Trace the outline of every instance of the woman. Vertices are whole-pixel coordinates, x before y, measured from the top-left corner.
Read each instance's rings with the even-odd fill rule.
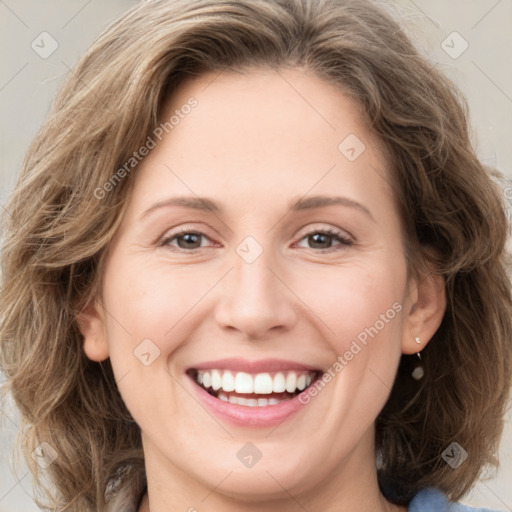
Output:
[[[334,0],[241,1],[161,0],[142,3],[113,24],[86,54],[63,87],[51,116],[31,147],[19,183],[10,202],[2,257],[1,332],[3,368],[27,425],[26,456],[53,510],[158,512],[170,510],[255,511],[309,510],[414,511],[467,510],[451,502],[466,494],[493,456],[499,441],[510,384],[511,295],[503,257],[507,225],[500,194],[470,146],[464,105],[451,85],[419,55],[391,17],[368,1]]]

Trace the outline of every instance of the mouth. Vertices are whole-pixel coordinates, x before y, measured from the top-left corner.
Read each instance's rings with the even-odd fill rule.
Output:
[[[190,368],[186,372],[193,381],[210,395],[224,402],[247,407],[261,407],[274,406],[292,399],[309,388],[322,374],[322,370],[307,370],[303,371],[291,370],[284,370],[272,372],[254,373],[221,369],[202,369]]]

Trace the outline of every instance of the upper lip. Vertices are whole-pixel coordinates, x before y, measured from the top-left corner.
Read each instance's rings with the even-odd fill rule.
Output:
[[[189,368],[198,370],[221,369],[235,371],[240,371],[250,373],[257,373],[270,372],[284,370],[309,371],[319,371],[319,368],[310,365],[288,360],[278,359],[249,360],[242,358],[225,358],[223,359],[201,362]]]

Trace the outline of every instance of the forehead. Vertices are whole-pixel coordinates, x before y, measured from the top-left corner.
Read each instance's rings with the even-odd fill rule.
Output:
[[[322,79],[303,68],[249,68],[236,72],[211,72],[183,81],[167,100],[162,111],[161,119],[163,123],[185,106],[190,97],[197,99],[198,107],[193,110],[194,118],[199,122],[214,121],[225,129],[230,125],[244,131],[240,135],[245,136],[253,124],[258,131],[263,128],[272,129],[286,128],[285,136],[290,130],[290,124],[299,121],[294,127],[294,136],[301,132],[318,132],[322,135],[329,132],[333,133],[351,127],[361,132],[367,130],[364,117],[358,104],[337,86]]]
[[[310,191],[316,194],[336,191],[359,196],[364,191],[372,202],[384,193],[391,199],[385,160],[378,139],[367,129],[358,105],[338,88],[301,69],[251,69],[238,73],[209,73],[183,82],[165,104],[160,119],[160,139],[137,170],[138,196],[149,196],[159,193],[195,194],[209,196],[212,192],[243,204],[257,197],[289,202],[290,197],[303,196]]]

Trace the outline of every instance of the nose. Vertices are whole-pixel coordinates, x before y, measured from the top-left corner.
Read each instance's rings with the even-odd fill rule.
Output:
[[[276,334],[285,332],[291,329],[297,320],[297,306],[294,295],[291,291],[285,276],[281,276],[277,266],[271,262],[264,251],[257,260],[249,263],[237,255],[234,256],[234,267],[223,281],[215,311],[215,317],[217,324],[221,329],[235,331],[251,340],[264,339]]]

